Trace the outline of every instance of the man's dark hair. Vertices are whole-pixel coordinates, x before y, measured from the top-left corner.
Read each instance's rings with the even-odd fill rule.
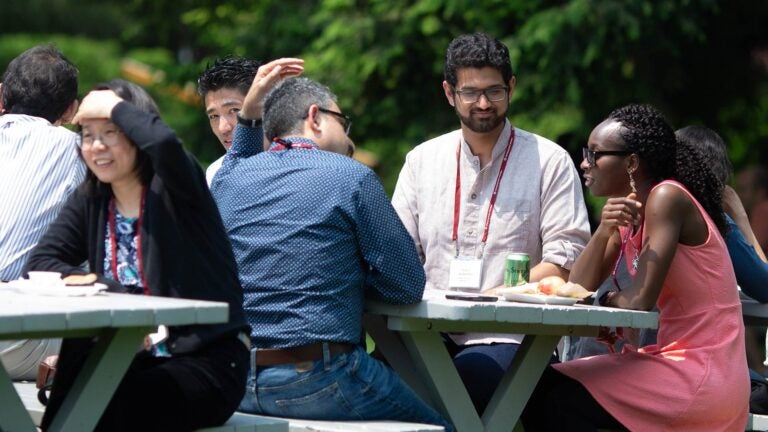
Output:
[[[446,52],[444,70],[444,79],[454,88],[457,84],[457,71],[462,68],[479,68],[490,67],[499,71],[505,83],[509,82],[513,74],[508,48],[498,40],[483,33],[475,33],[457,37],[450,43]]]
[[[200,75],[198,79],[198,92],[203,99],[209,91],[216,91],[225,88],[236,88],[244,95],[247,93],[261,64],[260,62],[255,60],[232,56],[229,56],[215,60],[213,64],[208,64],[205,69]]]
[[[2,77],[2,101],[6,113],[30,115],[43,118],[52,123],[58,120],[77,97],[78,83],[78,70],[61,52],[51,45],[42,45],[28,49],[11,61]]]
[[[330,109],[332,105],[337,99],[329,88],[317,82],[307,78],[289,78],[272,90],[265,98],[263,118],[265,136],[270,140],[278,137],[282,137],[301,132],[301,121],[306,118],[310,106],[314,104],[322,108]]]

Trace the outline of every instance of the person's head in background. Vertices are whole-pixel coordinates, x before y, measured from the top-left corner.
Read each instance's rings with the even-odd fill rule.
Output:
[[[239,57],[229,56],[215,60],[212,65],[208,65],[198,78],[198,92],[202,97],[205,107],[205,112],[212,130],[226,150],[230,148],[232,141],[232,135],[237,123],[236,115],[241,110],[244,99],[252,83],[261,63],[255,60]]]
[[[768,170],[761,166],[751,166],[739,171],[736,175],[736,189],[747,212],[750,213],[752,209],[760,203],[768,201]]]
[[[78,70],[61,52],[51,45],[41,45],[28,49],[11,61],[2,77],[2,84],[0,88],[2,95],[0,107],[4,113],[29,115],[43,118],[56,125],[69,122],[76,112],[77,106]]]
[[[714,131],[704,126],[692,125],[677,130],[675,134],[678,140],[689,145],[694,148],[698,149],[711,170],[722,184],[722,186],[726,186],[729,182],[732,172],[732,167],[724,140]]]
[[[83,157],[89,169],[85,181],[91,192],[103,192],[111,188],[114,183],[118,184],[137,182],[143,185],[148,185],[154,172],[149,156],[140,150],[110,118],[84,118],[79,121],[82,139],[82,151]],[[148,113],[159,115],[159,110],[153,98],[141,87],[131,82],[120,79],[115,79],[107,82],[98,84],[93,90],[110,90],[125,101]]]
[[[270,92],[265,99],[263,116],[264,132],[268,140],[272,141],[278,139],[290,141],[290,137],[299,137],[311,140],[317,144],[320,149],[350,156],[354,153],[355,146],[348,135],[351,125],[351,120],[342,113],[337,103],[337,98],[326,86],[307,78],[289,78]]]
[[[476,33],[458,36],[448,46],[445,57],[443,89],[448,102],[453,107],[462,124],[473,132],[480,133],[492,132],[502,127],[506,118],[510,100],[515,88],[515,80],[507,47],[501,42],[484,33]]]

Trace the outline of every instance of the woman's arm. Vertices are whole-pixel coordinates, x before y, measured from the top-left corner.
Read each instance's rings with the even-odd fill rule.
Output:
[[[569,281],[577,283],[592,291],[596,290],[608,276],[613,269],[621,247],[621,240],[618,228],[622,226],[626,227],[640,223],[639,211],[642,205],[633,193],[628,196],[609,198],[603,208],[601,215],[601,222],[582,253],[579,256],[570,272]]]
[[[768,262],[762,248],[757,240],[750,223],[748,216],[740,198],[733,188],[729,186],[724,187],[722,197],[722,203],[723,209],[733,220],[746,241],[753,246],[756,254],[764,262]]]
[[[639,258],[638,270],[631,287],[609,296],[608,305],[627,309],[648,310],[654,308],[680,241],[684,224],[696,224],[697,216],[701,226],[690,227],[699,233],[704,232],[703,236],[706,240],[707,225],[703,218],[699,215],[697,207],[685,192],[677,186],[664,184],[652,190],[646,203],[643,243]]]

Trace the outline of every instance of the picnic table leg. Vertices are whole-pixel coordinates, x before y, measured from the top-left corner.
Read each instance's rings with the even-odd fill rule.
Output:
[[[49,431],[85,431],[94,429],[135,355],[142,345],[144,336],[152,332],[155,328],[147,327],[123,327],[102,332],[99,336],[98,341],[88,356],[80,373],[77,377],[50,426]]]
[[[511,425],[517,424],[517,430],[523,430],[518,422],[521,414],[542,373],[548,364],[560,338],[556,335],[526,335],[511,364],[490,401],[483,415],[483,422],[488,432],[508,432]]]
[[[365,314],[363,320],[364,328],[374,341],[376,345],[376,349],[383,354],[389,364],[398,374],[417,394],[423,400],[431,406],[435,406],[430,394],[422,378],[413,367],[412,361],[398,333],[387,328],[386,320],[384,316],[377,315]]]
[[[0,363],[0,431],[36,431],[36,428],[24,405],[14,387],[11,379],[4,367]]]
[[[400,332],[401,337],[407,348],[418,371],[423,375],[428,377],[426,385],[432,395],[431,399],[436,402],[435,408],[452,422],[458,432],[475,432],[483,430],[483,426],[466,389],[462,382],[439,332],[426,331]]]

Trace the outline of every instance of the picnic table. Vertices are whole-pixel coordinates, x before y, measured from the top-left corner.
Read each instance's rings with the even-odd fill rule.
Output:
[[[87,359],[84,367],[50,427],[50,431],[73,430],[93,430],[137,351],[141,348],[145,335],[154,332],[158,325],[178,325],[220,323],[228,320],[228,307],[226,303],[109,293],[78,297],[23,294],[7,288],[5,284],[0,285],[0,340],[98,336],[98,343]],[[13,431],[37,431],[36,427],[16,391],[7,371],[0,364],[0,430]]]
[[[392,305],[374,301],[367,302],[366,329],[390,364],[415,391],[452,422],[458,431],[511,431],[517,423],[524,407],[561,337],[567,335],[596,336],[600,327],[658,328],[658,316],[656,312],[636,311],[587,305],[564,306],[510,302],[501,300],[496,302],[474,302],[445,299],[445,291],[434,290],[425,294],[424,302],[412,305]],[[510,333],[527,335],[481,418],[476,412],[442,339],[442,332]]]

